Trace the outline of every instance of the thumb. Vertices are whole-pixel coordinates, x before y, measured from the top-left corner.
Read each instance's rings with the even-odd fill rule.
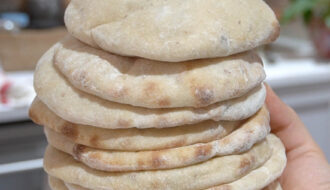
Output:
[[[287,153],[291,153],[291,151],[299,149],[304,148],[302,151],[307,151],[311,149],[318,152],[323,156],[324,156],[321,150],[315,142],[299,117],[294,110],[283,102],[274,92],[267,84],[266,86],[267,90],[267,94],[266,103],[270,113],[271,118],[270,123],[272,130],[272,132],[276,134],[282,141],[286,147]]]
[[[298,189],[305,190],[316,189],[325,190],[330,188],[330,167],[322,151],[312,138],[305,126],[293,109],[288,106],[282,101],[280,99],[268,85],[266,85],[267,93],[266,103],[270,113],[271,120],[270,122],[272,130],[282,141],[287,151],[288,164],[280,180],[281,183],[284,189]]]

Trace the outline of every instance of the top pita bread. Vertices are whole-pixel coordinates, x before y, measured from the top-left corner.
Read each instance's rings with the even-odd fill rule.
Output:
[[[276,39],[279,33],[279,25],[273,12],[263,0],[169,0],[165,1],[161,0],[94,0],[92,4],[89,0],[72,0],[66,11],[65,18],[66,26],[71,34],[82,41],[95,47],[99,47],[110,52],[122,55],[143,57],[149,59],[172,62],[206,58],[222,57],[248,50],[270,42]]]
[[[260,84],[266,78],[260,57],[254,52],[248,52],[223,58],[196,60],[178,64],[123,57],[99,50],[86,45],[71,37],[68,37],[61,42],[55,53],[54,62],[63,75],[69,80],[72,85],[79,89],[110,101],[137,106],[152,108],[191,107],[203,107],[218,102],[242,96]]]

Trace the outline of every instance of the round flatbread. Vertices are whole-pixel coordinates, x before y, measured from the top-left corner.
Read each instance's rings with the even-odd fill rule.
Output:
[[[75,143],[101,149],[129,151],[154,150],[158,150],[183,146],[199,143],[204,143],[219,139],[227,135],[242,125],[245,121],[217,121],[208,120],[195,124],[169,128],[156,129],[152,128],[148,129],[139,129],[135,128],[125,129],[106,129],[90,126],[71,123],[64,120],[55,114],[44,104],[39,99],[35,99],[30,107],[29,114],[30,118],[36,123],[51,129],[60,134],[68,138]]]
[[[62,181],[57,178],[50,176],[48,176],[49,188],[50,186],[51,190],[74,190],[72,189],[81,190],[89,190],[87,189],[77,185],[66,184]]]
[[[90,167],[98,170],[115,172],[122,171],[130,171],[151,170],[177,168],[192,165],[206,161],[214,157],[235,154],[239,154],[248,150],[255,144],[265,139],[265,137],[270,133],[269,118],[269,114],[265,107],[258,114],[251,118],[238,129],[224,138],[206,143],[196,144],[174,148],[161,150],[132,152],[107,150],[91,148],[83,145],[76,144],[64,136],[45,127],[45,131],[49,144],[62,151],[72,155],[75,159],[80,161]]]
[[[62,181],[58,179],[53,177],[49,177],[49,183],[51,186],[52,190],[90,190],[81,186],[67,183],[65,183]],[[274,182],[262,190],[282,190],[280,183],[276,181],[277,182]]]
[[[286,158],[285,150],[284,146],[280,140],[274,135],[269,135],[268,140],[270,145],[273,149],[272,157],[262,166],[252,171],[248,174],[240,179],[234,182],[227,184],[222,185],[215,187],[207,189],[210,190],[226,190],[230,189],[231,190],[249,190],[262,189],[267,186],[269,186],[263,190],[282,190],[280,184],[275,180],[281,176],[285,168],[287,159]]]
[[[137,58],[129,58],[116,55],[93,48],[80,42],[72,37],[68,37],[61,42],[56,50],[54,61],[55,64],[62,74],[69,80],[72,85],[81,90],[110,101],[137,106],[151,108],[196,107],[204,107],[218,102],[243,96],[254,88],[260,85],[265,78],[265,74],[260,57],[254,52],[247,52],[224,58],[196,60],[187,62],[183,62],[179,64],[155,61]]]
[[[276,39],[279,34],[279,24],[273,12],[263,0],[251,0],[247,1],[237,0],[166,0],[168,1],[128,0],[119,1],[111,0],[95,0],[92,5],[89,0],[72,0],[66,11],[65,20],[68,31],[75,37],[95,47],[100,47],[105,50],[121,55],[142,57],[155,60],[174,62],[207,58],[222,57],[252,49],[256,47],[270,42]]]
[[[203,108],[182,108],[160,109],[150,109],[115,103],[97,97],[83,92],[72,87],[69,83],[55,67],[53,63],[54,51],[58,44],[50,49],[41,59],[38,64],[35,72],[34,85],[39,99],[44,103],[55,113],[62,118],[73,123],[80,124],[89,125],[97,127],[114,129],[125,128],[162,128],[180,126],[187,124],[192,124],[211,119],[216,121],[223,120],[243,120],[253,115],[261,108],[264,103],[266,95],[266,91],[263,85],[252,90],[244,96],[235,99],[217,103]]]
[[[272,147],[273,146],[271,158],[261,167],[257,168],[241,178],[237,180],[227,184],[219,185],[215,187],[210,188],[207,190],[242,190],[242,189],[246,190],[250,190],[261,189],[266,186],[268,186],[262,190],[282,190],[280,184],[276,181],[270,184],[269,185],[269,181],[274,180],[279,177],[282,173],[285,167],[286,163],[285,149],[283,145],[280,140],[273,135],[269,135],[268,140]],[[53,188],[53,190],[88,190],[88,189],[65,181],[66,188],[64,185],[63,181],[53,177],[50,177],[50,184],[55,183],[60,183],[64,188]],[[95,190],[101,190],[100,188],[92,188]],[[103,190],[112,189],[104,187]],[[199,179],[196,179],[197,183],[198,183]],[[191,190],[196,189],[192,187]],[[158,189],[156,188],[149,188],[152,189]]]
[[[281,184],[277,181],[276,181],[272,183],[263,189],[264,190],[282,190]]]
[[[242,177],[257,168],[263,165],[269,158],[271,156],[272,150],[268,144],[268,140],[259,143],[245,153],[238,155],[234,155],[219,157],[210,160],[199,164],[186,167],[167,170],[150,171],[128,172],[115,173],[98,171],[90,168],[79,162],[74,160],[72,156],[57,150],[51,147],[48,147],[45,154],[44,163],[44,168],[48,174],[68,183],[77,184],[90,189],[123,189],[127,190],[140,189],[179,189],[183,190],[204,189],[223,184],[232,182]],[[272,147],[281,149],[277,144],[273,144]]]

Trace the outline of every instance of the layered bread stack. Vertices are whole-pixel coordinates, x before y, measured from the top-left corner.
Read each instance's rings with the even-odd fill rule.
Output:
[[[279,31],[279,25],[272,11],[262,0],[80,0],[72,0],[67,9],[65,17],[66,25],[71,35],[52,47],[39,61],[35,74],[35,88],[37,96],[30,110],[30,116],[37,123],[44,126],[49,145],[45,153],[44,166],[50,177],[50,185],[53,190],[109,190],[158,189],[196,190],[209,189],[220,190],[281,189],[276,180],[281,174],[286,164],[285,150],[279,139],[270,133],[269,114],[264,104],[266,92],[263,82],[265,75],[261,59],[252,49],[275,40]]]

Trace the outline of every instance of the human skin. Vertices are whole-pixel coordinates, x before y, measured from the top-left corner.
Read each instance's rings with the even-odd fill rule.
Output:
[[[280,179],[280,182],[284,190],[330,190],[330,166],[323,152],[313,139],[305,126],[295,111],[283,102],[267,84],[267,96],[266,103],[270,112],[271,120],[270,122],[272,130],[282,141],[286,149],[287,158],[288,160],[286,168]]]

